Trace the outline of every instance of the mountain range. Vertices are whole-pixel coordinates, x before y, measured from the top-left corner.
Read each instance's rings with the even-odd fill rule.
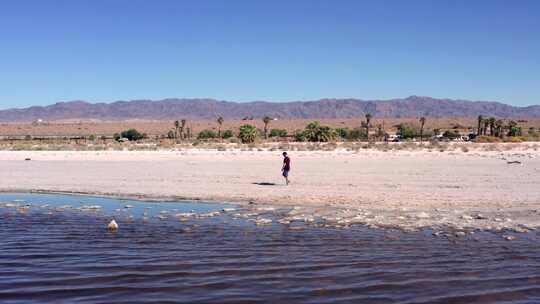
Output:
[[[214,119],[219,116],[229,119],[241,119],[247,117],[259,117],[268,116],[284,119],[349,118],[361,117],[368,113],[376,117],[417,117],[421,116],[432,117],[475,117],[479,115],[507,118],[531,118],[540,117],[540,105],[520,107],[489,101],[475,101],[448,99],[440,99],[418,96],[412,96],[405,98],[382,100],[336,99],[322,99],[314,101],[282,102],[271,102],[257,101],[240,103],[210,99],[183,99],[173,98],[155,101],[147,100],[118,101],[110,103],[90,103],[83,101],[60,102],[47,106],[33,106],[27,108],[0,110],[0,122],[28,122],[40,119],[48,121],[63,120],[104,120],[113,121],[138,119],[145,120],[202,119]]]

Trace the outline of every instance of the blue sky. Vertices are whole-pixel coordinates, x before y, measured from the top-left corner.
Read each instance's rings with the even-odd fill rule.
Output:
[[[340,0],[251,1],[219,0],[211,1],[109,0],[31,1],[0,0],[0,108],[20,107],[51,104],[59,101],[80,100],[98,102],[144,98],[157,99],[169,97],[205,97],[237,101],[265,100],[274,101],[309,100],[329,97],[344,98],[383,99],[413,95],[500,101],[516,105],[540,104],[540,1],[456,0],[403,1],[399,0],[350,1]]]

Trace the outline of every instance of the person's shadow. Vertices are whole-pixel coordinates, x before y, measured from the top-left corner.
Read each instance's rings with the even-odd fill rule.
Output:
[[[260,183],[255,182],[255,183],[252,184],[263,186],[273,186],[277,185],[275,183],[263,182],[258,182]]]

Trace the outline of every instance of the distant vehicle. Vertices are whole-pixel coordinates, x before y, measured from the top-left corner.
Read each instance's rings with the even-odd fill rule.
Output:
[[[401,135],[392,134],[387,136],[387,141],[392,142],[400,142],[402,138],[401,139]]]

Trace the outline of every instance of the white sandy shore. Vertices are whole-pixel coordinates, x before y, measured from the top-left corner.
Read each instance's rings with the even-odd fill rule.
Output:
[[[299,206],[296,215],[305,217],[324,216],[342,225],[356,223],[410,227],[445,225],[461,228],[468,227],[494,229],[512,228],[518,230],[540,226],[540,152],[530,150],[498,152],[473,151],[465,152],[392,151],[388,152],[365,150],[358,152],[290,152],[292,160],[291,186],[284,186],[280,175],[281,161],[280,152],[261,151],[249,152],[187,150],[183,151],[122,152],[116,151],[82,152],[68,151],[33,152],[17,151],[0,151],[0,191],[36,190],[61,191],[128,196],[195,199],[237,202],[253,202],[258,205]],[[507,164],[515,159],[522,164]],[[274,183],[277,185],[259,185],[255,183]]]

